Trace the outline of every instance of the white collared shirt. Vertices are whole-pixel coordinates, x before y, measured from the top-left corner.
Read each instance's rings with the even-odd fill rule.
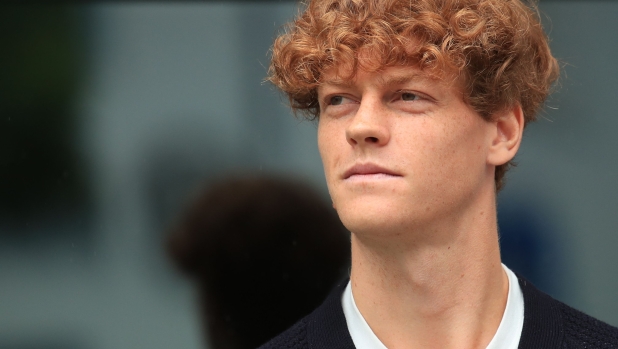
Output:
[[[508,277],[509,284],[509,288],[505,310],[498,329],[486,349],[517,349],[520,339],[523,327],[524,315],[524,306],[523,295],[517,279],[514,273],[503,264],[503,268]],[[350,335],[357,349],[387,349],[385,345],[381,342],[373,332],[356,306],[352,292],[351,286],[351,282],[349,282],[342,296],[342,304],[345,317]]]

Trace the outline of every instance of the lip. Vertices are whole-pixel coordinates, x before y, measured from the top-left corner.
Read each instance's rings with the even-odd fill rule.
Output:
[[[371,163],[366,163],[364,164],[356,164],[344,172],[343,177],[344,180],[356,176],[370,177],[375,177],[381,175],[392,177],[401,177],[401,174],[395,172],[384,167]]]

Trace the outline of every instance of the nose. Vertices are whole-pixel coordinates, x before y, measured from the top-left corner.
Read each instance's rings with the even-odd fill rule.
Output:
[[[381,105],[381,101],[369,98],[364,98],[361,102],[359,107],[348,125],[346,129],[346,135],[348,143],[354,147],[381,146],[387,144],[390,138],[390,134],[388,126],[387,114],[387,110]]]

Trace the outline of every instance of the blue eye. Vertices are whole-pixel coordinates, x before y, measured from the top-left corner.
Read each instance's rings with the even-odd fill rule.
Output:
[[[401,94],[401,99],[405,101],[411,101],[416,100],[419,98],[417,94],[406,92]]]
[[[338,105],[342,104],[343,100],[343,97],[341,96],[334,96],[330,98],[330,105]]]

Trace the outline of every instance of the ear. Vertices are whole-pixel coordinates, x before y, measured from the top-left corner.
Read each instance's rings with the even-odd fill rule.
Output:
[[[519,148],[524,130],[524,118],[521,106],[518,104],[513,107],[502,112],[494,116],[493,124],[494,128],[491,134],[491,141],[487,159],[488,164],[496,166],[502,165],[513,159]]]

